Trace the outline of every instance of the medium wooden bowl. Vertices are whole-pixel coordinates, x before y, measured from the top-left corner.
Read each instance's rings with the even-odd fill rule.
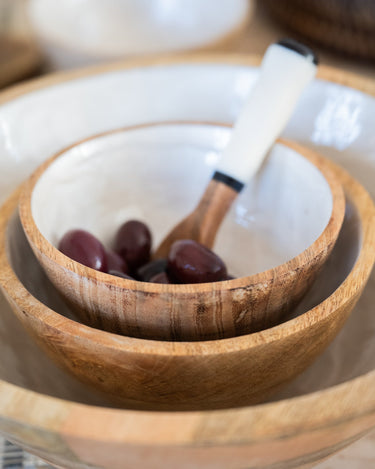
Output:
[[[20,218],[32,249],[52,282],[76,310],[84,323],[108,331],[139,338],[162,340],[208,340],[226,338],[255,332],[276,325],[295,307],[308,289],[333,248],[343,220],[345,205],[342,187],[327,161],[313,152],[290,143],[277,144],[260,171],[235,204],[220,231],[215,250],[227,262],[229,271],[238,278],[230,281],[190,285],[164,285],[127,280],[93,270],[63,255],[56,247],[66,230],[83,227],[96,235],[108,246],[120,224],[128,218],[142,218],[160,240],[193,207],[211,176],[219,152],[218,145],[224,146],[230,135],[229,127],[198,124],[171,123],[136,127],[98,136],[73,146],[44,163],[32,176],[25,186],[20,199]]]
[[[375,246],[365,239],[360,254],[365,260],[351,282],[345,282],[345,289],[305,313],[279,326],[249,335],[227,339],[202,342],[171,342],[147,340],[120,336],[85,326],[63,316],[39,301],[26,291],[15,275],[9,263],[6,252],[2,250],[0,265],[4,273],[1,283],[17,316],[47,353],[58,363],[82,381],[102,391],[113,401],[124,406],[139,409],[162,410],[193,410],[222,408],[246,405],[262,401],[281,386],[289,381],[309,365],[333,339],[344,323],[359,297],[374,262]],[[368,233],[368,239],[373,239],[375,227],[373,204],[363,188],[339,168],[327,163],[353,199],[354,209],[359,214],[351,218],[351,224],[360,223],[364,234]],[[24,263],[31,253],[25,250],[28,246],[19,222],[9,225],[9,220],[17,205],[19,190],[13,196],[1,212],[2,243],[13,244],[13,253],[23,262],[21,267],[31,274],[33,270]],[[343,249],[341,257],[351,252]],[[357,246],[354,236],[351,241]]]

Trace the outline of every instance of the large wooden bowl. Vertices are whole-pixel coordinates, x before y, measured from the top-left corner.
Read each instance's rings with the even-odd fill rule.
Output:
[[[281,325],[260,332],[233,338],[201,342],[170,342],[139,339],[120,336],[85,326],[67,318],[40,302],[23,288],[9,263],[10,250],[23,261],[21,269],[26,269],[31,276],[32,269],[25,264],[30,254],[24,251],[25,238],[19,223],[8,226],[10,218],[16,208],[19,190],[0,212],[2,241],[0,264],[3,273],[0,280],[15,312],[21,321],[51,357],[81,380],[104,392],[113,401],[132,408],[156,410],[199,410],[249,405],[263,400],[306,368],[327,346],[341,328],[355,304],[365,284],[374,261],[375,247],[365,240],[360,253],[365,263],[359,267],[353,282],[345,283],[345,289],[314,308]],[[351,223],[360,223],[361,230],[372,239],[375,233],[374,206],[364,189],[339,168],[327,162],[331,171],[344,186],[346,191],[354,194],[353,203],[359,218],[354,217]],[[350,256],[343,249],[342,256]]]
[[[80,467],[118,469],[141,467],[147,469],[192,468],[242,469],[246,467],[273,468],[308,468],[359,438],[375,426],[375,373],[374,306],[375,274],[371,275],[368,285],[341,332],[321,356],[270,403],[243,408],[196,412],[152,412],[114,409],[67,373],[57,368],[29,337],[4,298],[0,294],[0,432],[26,449],[61,467],[74,469]],[[7,91],[0,96],[0,110],[2,121],[1,145],[0,200],[4,200],[33,169],[52,154],[74,142],[107,129],[144,122],[170,119],[232,122],[257,72],[258,59],[248,56],[204,55],[145,60],[44,77]],[[348,168],[374,195],[375,162],[373,139],[373,123],[375,119],[375,83],[371,80],[321,66],[318,80],[307,90],[284,135],[312,146]],[[336,248],[344,249],[345,255],[333,256],[326,265],[330,270],[318,289],[317,305],[331,294],[334,301],[357,283],[357,274],[367,260],[360,254],[364,244],[375,243],[369,232],[362,233],[358,223],[350,223],[345,241],[340,237]],[[17,275],[28,291],[45,304],[50,304],[48,298],[55,293],[44,277],[31,274],[20,266]],[[349,202],[344,226],[357,214]],[[355,199],[351,190],[346,196]]]
[[[164,285],[127,280],[91,269],[63,255],[55,246],[69,229],[81,228],[92,232],[109,247],[120,224],[130,218],[141,218],[149,225],[158,243],[172,227],[192,209],[210,178],[222,149],[230,135],[229,127],[188,123],[169,123],[137,127],[104,134],[74,145],[46,162],[32,175],[22,192],[20,200],[20,218],[31,247],[52,282],[77,311],[81,320],[88,325],[128,336],[160,340],[208,340],[226,338],[262,330],[280,323],[302,298],[331,252],[337,238],[344,216],[345,202],[341,185],[328,161],[311,151],[287,142],[275,146],[261,169],[236,201],[222,226],[214,250],[226,261],[230,273],[238,278],[229,281],[190,285]]]

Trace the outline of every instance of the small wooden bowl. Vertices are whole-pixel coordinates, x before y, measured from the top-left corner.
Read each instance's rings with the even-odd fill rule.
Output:
[[[218,157],[219,146],[224,146],[230,135],[229,127],[181,123],[143,126],[107,133],[72,146],[47,161],[34,173],[25,186],[20,199],[20,216],[26,235],[35,254],[50,279],[70,304],[74,306],[83,322],[97,328],[134,337],[162,340],[213,340],[241,335],[265,329],[279,323],[299,302],[313,281],[334,246],[344,217],[345,202],[341,185],[325,159],[308,150],[289,142],[276,145],[262,169],[242,194],[227,217],[219,233],[215,250],[226,262],[235,280],[206,284],[184,285],[164,285],[126,280],[90,269],[63,255],[55,246],[66,231],[73,228],[83,228],[93,233],[108,246],[120,224],[128,218],[143,218],[160,239],[193,207],[210,177]]]
[[[103,392],[116,403],[127,408],[158,410],[201,410],[243,406],[261,401],[306,368],[332,340],[343,325],[359,297],[373,266],[375,254],[375,211],[372,201],[364,189],[345,172],[332,164],[327,163],[343,184],[348,201],[347,217],[334,262],[334,281],[331,273],[317,287],[318,297],[306,306],[305,312],[283,324],[260,332],[240,337],[202,342],[178,342],[156,341],[125,337],[91,328],[69,319],[57,291],[47,281],[28,244],[18,218],[13,216],[17,206],[19,191],[15,193],[0,212],[0,251],[1,285],[17,317],[52,359],[82,381]],[[35,292],[41,302],[29,292]],[[43,290],[47,296],[40,296]]]

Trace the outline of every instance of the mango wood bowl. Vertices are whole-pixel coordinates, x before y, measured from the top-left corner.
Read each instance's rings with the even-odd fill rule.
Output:
[[[128,336],[159,340],[208,340],[226,338],[255,332],[276,325],[296,306],[312,283],[334,246],[344,217],[345,203],[342,187],[327,161],[310,150],[285,142],[275,146],[257,176],[251,181],[233,206],[219,232],[215,250],[226,262],[230,273],[238,278],[228,281],[188,285],[165,285],[128,280],[91,269],[65,256],[55,247],[69,229],[82,228],[96,235],[109,248],[121,223],[135,217],[146,222],[155,236],[155,246],[178,221],[193,209],[210,178],[223,146],[230,136],[230,129],[224,126],[181,123],[170,123],[136,127],[108,133],[74,145],[46,162],[33,174],[24,188],[20,200],[20,218],[31,247],[53,284],[76,310],[81,321],[93,327]]]
[[[374,313],[375,272],[342,330],[318,359],[269,403],[241,408],[197,412],[153,412],[108,408],[108,402],[55,365],[27,334],[0,291],[0,431],[8,439],[54,464],[73,469],[78,467],[116,469],[139,467],[146,469],[202,468],[239,469],[253,467],[279,469],[302,467],[306,469],[355,441],[375,426],[375,318]],[[91,135],[121,126],[166,119],[232,122],[257,74],[259,59],[246,55],[207,55],[148,59],[43,77],[0,94],[1,135],[0,200],[4,200],[31,171],[49,156],[70,144]],[[375,119],[375,82],[321,65],[316,80],[306,91],[284,135],[312,147],[349,169],[374,196],[375,158],[373,139],[373,123]],[[348,201],[344,225],[333,253],[304,302],[316,292],[312,306],[322,303],[315,311],[325,308],[327,298],[338,303],[363,281],[364,253],[375,241],[368,229],[362,230],[352,200],[357,200],[363,208],[359,219],[368,218],[364,211],[366,204],[359,201],[354,188],[345,190]],[[22,297],[26,300],[30,294],[56,311],[67,312],[53,287],[44,276],[35,260],[31,269],[29,256],[13,248],[9,237],[7,251],[15,272],[6,281],[2,276],[7,270],[0,267],[1,282],[13,291],[13,282],[23,282]],[[353,456],[355,448],[346,451]],[[38,302],[33,312],[38,315]]]
[[[34,268],[24,265],[31,251],[25,253],[26,240],[18,219],[9,225],[10,218],[16,209],[19,191],[16,192],[0,213],[1,219],[2,246],[8,242],[8,253],[3,249],[0,257],[3,274],[1,283],[17,316],[47,353],[57,362],[82,381],[105,393],[107,397],[118,404],[138,409],[163,410],[192,410],[221,408],[253,404],[263,400],[306,368],[324,349],[332,340],[341,328],[355,304],[364,286],[374,262],[375,246],[366,240],[373,240],[375,232],[374,207],[365,190],[338,167],[327,161],[327,165],[352,198],[352,204],[348,210],[355,210],[354,223],[358,223],[365,237],[359,256],[363,260],[353,274],[353,281],[347,280],[341,290],[315,307],[305,309],[306,312],[278,326],[256,333],[228,339],[191,342],[167,342],[126,337],[91,328],[61,315],[62,310],[49,308],[25,290],[21,282],[17,279],[8,259],[10,250],[22,259],[23,267],[31,276]],[[344,259],[351,254],[343,249],[340,254]]]

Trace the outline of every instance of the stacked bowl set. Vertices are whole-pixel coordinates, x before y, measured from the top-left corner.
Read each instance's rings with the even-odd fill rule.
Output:
[[[374,361],[371,272],[375,257],[375,210],[369,193],[375,169],[371,122],[375,117],[374,84],[320,66],[317,77],[304,89],[280,139],[232,204],[218,231],[214,249],[227,263],[229,273],[236,276],[211,283],[160,284],[116,277],[81,265],[55,249],[64,232],[72,228],[88,229],[110,247],[112,234],[123,221],[140,218],[151,226],[157,247],[174,225],[195,207],[215,168],[223,168],[221,157],[238,128],[230,129],[259,79],[258,58],[202,55],[180,58],[145,59],[126,65],[104,66],[85,72],[71,72],[44,78],[2,93],[0,108],[1,184],[3,205],[0,212],[0,284],[2,289],[0,327],[3,362],[0,366],[0,430],[10,440],[57,466],[69,468],[186,468],[309,467],[347,445],[375,426]]]

